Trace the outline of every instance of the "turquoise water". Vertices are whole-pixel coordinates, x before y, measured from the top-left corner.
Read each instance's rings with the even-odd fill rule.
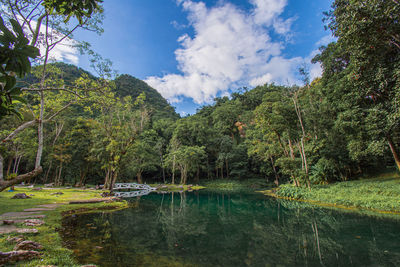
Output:
[[[82,264],[92,263],[101,266],[289,266],[400,266],[400,218],[383,218],[304,205],[296,202],[280,201],[255,193],[220,193],[205,191],[188,193],[179,193],[160,195],[155,193],[139,198],[131,200],[131,208],[110,213],[98,213],[66,217],[63,222],[63,239],[66,246],[74,250],[76,259]]]

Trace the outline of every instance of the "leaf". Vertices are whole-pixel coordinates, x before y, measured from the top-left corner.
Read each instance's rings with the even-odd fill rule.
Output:
[[[16,20],[12,19],[10,19],[10,22],[13,28],[14,32],[16,32],[19,39],[21,38],[25,38],[22,28]]]

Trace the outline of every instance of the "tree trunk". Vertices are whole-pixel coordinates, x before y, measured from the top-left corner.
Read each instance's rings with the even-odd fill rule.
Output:
[[[4,183],[4,177],[3,173],[4,169],[3,162],[3,158],[1,154],[0,155],[0,185],[3,181]]]
[[[275,182],[273,182],[277,185],[275,186],[279,186],[279,176],[276,170],[276,167],[275,166],[273,157],[270,157],[272,169],[273,169],[275,176]]]
[[[295,159],[293,147],[290,137],[288,141],[290,152],[290,156],[293,161]]]
[[[10,157],[8,164],[6,175],[7,177],[10,173],[10,172],[13,160],[13,157]]]
[[[400,171],[400,158],[394,144],[393,143],[393,142],[389,135],[387,135],[387,140],[393,156],[394,160],[399,171]]]
[[[80,174],[80,178],[79,182],[77,186],[80,187],[84,184],[86,177],[87,171],[88,173],[88,169],[87,167],[82,171],[81,169]]]
[[[106,173],[104,185],[104,188],[109,188],[110,182],[110,168],[107,168]]]
[[[228,160],[227,159],[225,160],[226,166],[226,171],[227,177],[229,180],[229,171]]]
[[[279,134],[275,131],[276,136],[277,134],[278,140],[278,141],[280,145],[283,150],[286,157],[290,156],[289,155],[287,150],[285,146],[283,145],[280,134]]]
[[[196,179],[197,183],[199,183],[200,167],[199,169],[199,167],[197,168]]]
[[[183,184],[184,178],[184,168],[182,168],[184,167],[180,168],[181,173],[181,177],[180,184]]]
[[[142,178],[142,174],[140,170],[137,174],[137,180],[139,184],[143,184]]]
[[[44,183],[46,184],[47,183],[49,174],[52,168],[52,160],[50,160],[49,168],[48,169],[45,176]]]
[[[172,184],[176,183],[175,182],[175,161],[176,157],[174,154],[173,161],[172,178]]]
[[[112,191],[116,182],[118,174],[118,172],[116,171],[111,171],[111,180],[110,184],[109,189],[110,190]]]

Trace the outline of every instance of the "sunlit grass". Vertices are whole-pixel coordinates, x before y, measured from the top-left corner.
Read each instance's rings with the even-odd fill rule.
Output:
[[[341,205],[351,207],[363,208],[391,212],[400,212],[400,175],[396,172],[392,172],[373,177],[361,178],[363,179],[352,181],[342,182],[326,185],[317,185],[313,186],[311,191],[306,188],[298,188],[288,184],[282,186],[276,191],[276,195],[283,197],[287,197],[295,199],[314,201],[336,205]]]

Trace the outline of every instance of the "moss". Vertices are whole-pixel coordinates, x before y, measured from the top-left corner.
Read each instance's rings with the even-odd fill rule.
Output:
[[[103,203],[72,205],[60,205],[57,209],[43,212],[46,216],[44,225],[35,227],[40,232],[37,234],[28,234],[23,235],[30,240],[38,242],[43,245],[44,249],[42,258],[26,262],[18,262],[16,266],[37,266],[44,265],[67,266],[81,266],[75,264],[71,250],[62,247],[62,240],[58,232],[61,227],[61,222],[63,215],[74,213],[102,212],[106,212],[124,208],[128,206],[127,202],[123,201],[121,202]],[[99,197],[100,192],[93,190],[67,189],[58,189],[35,191],[31,189],[23,188],[16,188],[15,192],[0,192],[0,200],[2,204],[0,208],[0,213],[15,211],[21,211],[28,208],[32,208],[38,205],[54,203],[63,203],[75,200],[85,200]],[[9,251],[13,249],[14,244],[9,244],[6,240],[8,236],[18,236],[19,234],[0,235],[0,247],[2,251]],[[28,195],[33,194],[32,199],[10,199],[15,193],[24,193]],[[62,192],[62,195],[50,195],[56,192]]]
[[[261,192],[267,195],[280,197],[297,200],[301,200],[322,205],[326,205],[344,208],[350,208],[367,209],[381,212],[400,213],[400,178],[398,173],[385,174],[373,177],[364,178],[356,181],[339,182],[334,184],[322,185],[314,185],[310,191],[306,188],[299,188],[288,184],[280,186],[276,191],[267,191]]]

